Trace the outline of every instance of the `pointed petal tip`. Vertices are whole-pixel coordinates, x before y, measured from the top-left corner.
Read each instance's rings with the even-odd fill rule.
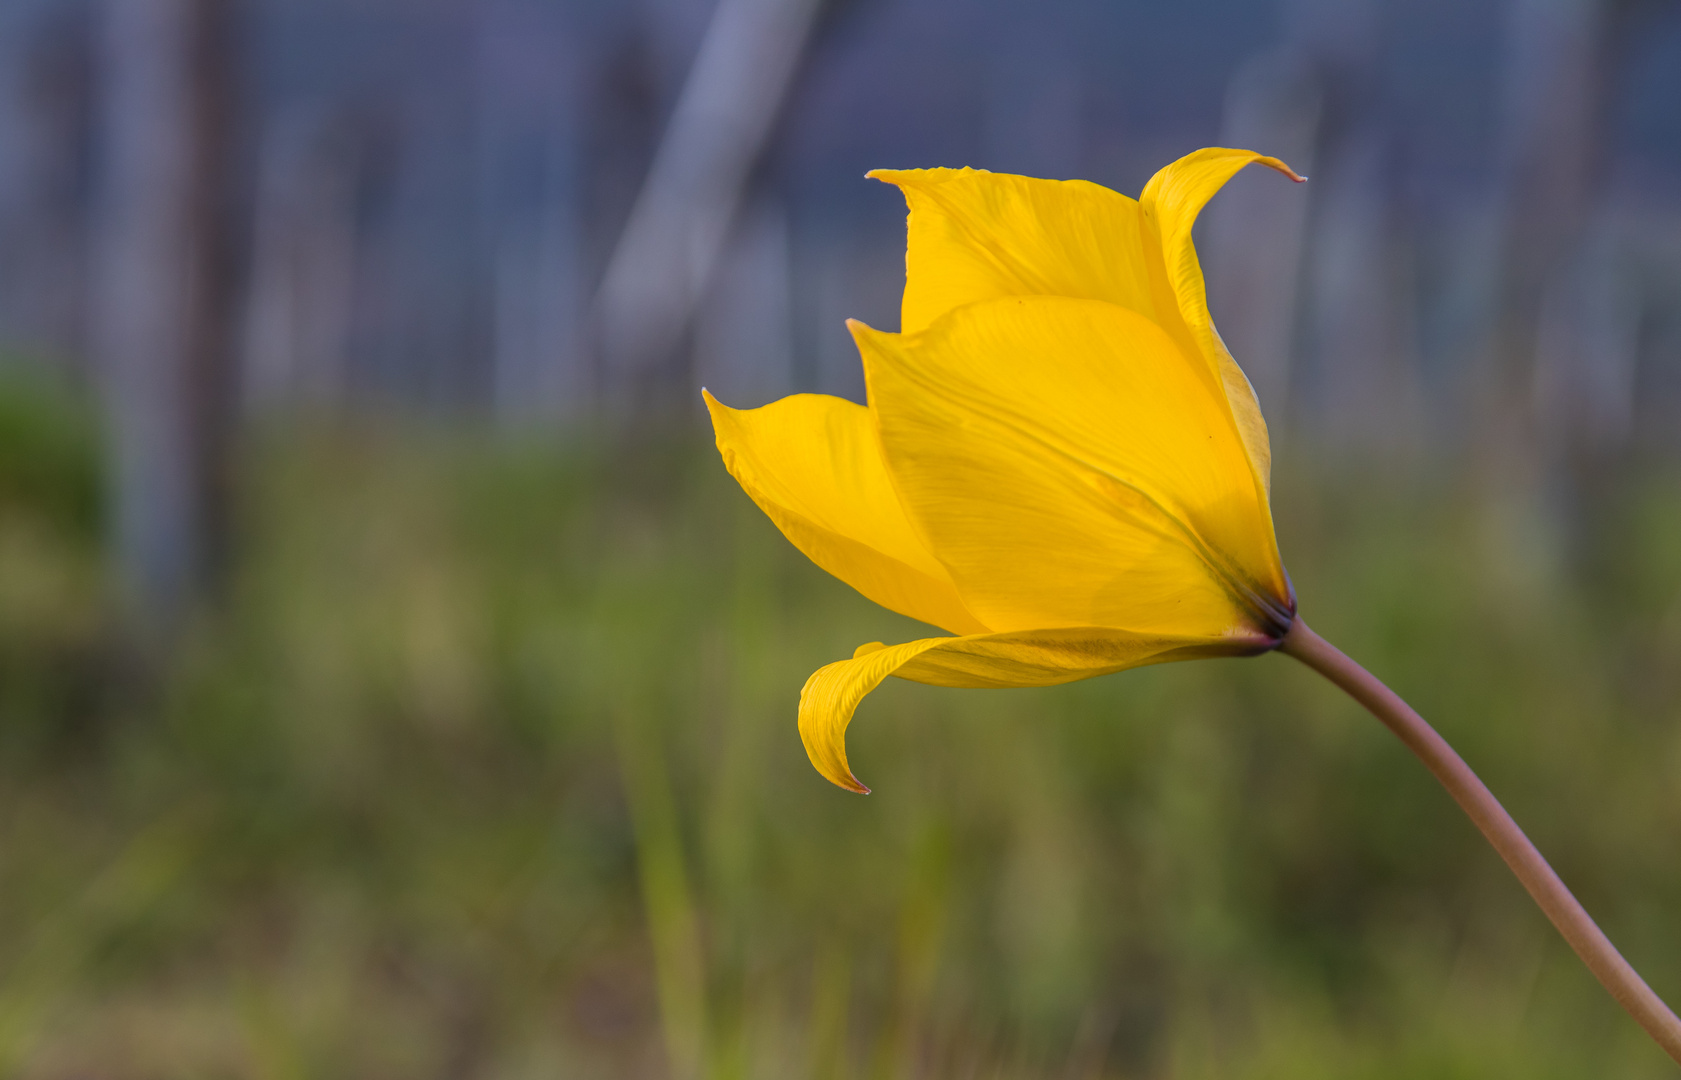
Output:
[[[1286,176],[1297,183],[1303,183],[1309,180],[1307,176],[1299,174],[1285,162],[1277,158],[1263,156],[1256,159],[1256,163],[1265,165]]]
[[[812,762],[821,776],[836,786],[855,794],[868,795],[872,791],[857,779],[845,757],[843,746],[837,756],[839,760],[831,759],[820,761],[813,756]]]
[[[908,193],[912,190],[926,185],[950,174],[974,171],[981,172],[986,170],[956,169],[945,167],[927,167],[923,168],[897,169],[880,168],[871,170],[865,174],[866,178],[899,187]]]
[[[866,786],[852,773],[849,764],[844,761],[844,751],[840,762],[819,762],[813,758],[813,763],[822,777],[836,786],[854,794],[865,795],[872,794],[871,789]]]
[[[704,386],[702,392],[703,401],[715,425],[720,422],[720,418],[731,414],[736,411],[717,400]]]

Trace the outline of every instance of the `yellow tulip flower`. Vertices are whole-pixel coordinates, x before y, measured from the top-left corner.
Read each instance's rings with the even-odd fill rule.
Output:
[[[1271,517],[1269,437],[1255,395],[1212,324],[1191,232],[1200,209],[1239,169],[1258,162],[1301,181],[1283,162],[1248,151],[1210,147],[1158,171],[1136,201],[1095,184],[946,169],[871,172],[902,189],[910,206],[906,285],[899,334],[849,323],[863,359],[868,406],[822,395],[796,395],[756,410],[731,410],[706,394],[722,459],[743,488],[805,555],[879,604],[951,633],[891,646],[873,642],[810,676],[800,696],[799,729],[811,761],[833,783],[864,794],[847,761],[843,735],[860,700],[889,675],[947,687],[1045,686],[1172,660],[1284,651],[1337,684],[1391,728],[1457,800],[1594,974],[1672,1058],[1681,1063],[1681,1022],[1616,950],[1505,810],[1451,747],[1398,696],[1303,623],[1278,551]]]
[[[865,792],[847,764],[843,734],[860,699],[889,675],[943,686],[1014,687],[1056,684],[1165,661],[1258,653],[1277,647],[1293,621],[1296,602],[1275,541],[1268,496],[1270,461],[1266,429],[1252,389],[1212,326],[1190,230],[1202,206],[1239,168],[1258,162],[1295,177],[1284,163],[1247,151],[1207,148],[1158,172],[1137,201],[1085,181],[1058,182],[965,169],[872,172],[903,190],[910,205],[907,275],[900,334],[849,323],[863,357],[869,405],[821,395],[796,395],[756,410],[735,411],[706,396],[725,464],[751,497],[803,553],[876,603],[954,633],[887,647],[875,642],[812,675],[802,693],[798,726],[813,764],[836,785]]]

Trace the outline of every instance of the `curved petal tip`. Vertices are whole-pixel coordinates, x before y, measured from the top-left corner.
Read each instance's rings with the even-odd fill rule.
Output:
[[[856,779],[847,760],[844,733],[861,699],[912,658],[955,639],[931,638],[888,647],[872,642],[858,648],[853,659],[831,663],[813,673],[802,690],[799,705],[799,732],[812,764],[829,781],[856,794],[869,794],[869,789]]]
[[[1296,172],[1288,164],[1277,158],[1263,156],[1256,159],[1256,163],[1270,167],[1298,183],[1305,183],[1309,178]]]

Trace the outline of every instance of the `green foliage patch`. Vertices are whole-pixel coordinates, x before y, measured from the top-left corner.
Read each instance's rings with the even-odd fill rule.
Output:
[[[893,682],[860,709],[850,744],[868,799],[837,791],[806,764],[793,720],[807,674],[864,642],[924,634],[825,576],[785,544],[696,438],[613,451],[411,431],[277,440],[252,455],[240,532],[245,551],[219,609],[201,615],[161,681],[120,679],[114,619],[76,511],[76,468],[13,484],[5,400],[0,405],[0,1073],[27,1076],[924,1077],[1313,1078],[1670,1076],[1667,1064],[1576,962],[1435,783],[1376,722],[1284,657],[1163,667],[1045,691],[964,692]],[[1681,1000],[1681,493],[1671,476],[1629,480],[1580,541],[1591,559],[1513,558],[1514,537],[1549,528],[1541,515],[1488,511],[1476,494],[1418,476],[1338,476],[1284,463],[1277,483],[1282,542],[1309,621],[1409,697],[1477,767],[1659,992]],[[7,540],[25,519],[44,540]]]

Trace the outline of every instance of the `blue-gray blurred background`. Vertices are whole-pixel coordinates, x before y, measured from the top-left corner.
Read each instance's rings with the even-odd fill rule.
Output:
[[[1275,438],[1279,534],[1307,616],[1423,708],[1482,771],[1661,994],[1681,995],[1681,3],[1641,0],[0,0],[0,1076],[55,1077],[1606,1077],[1674,1075],[1568,953],[1429,778],[1377,725],[1278,657],[1144,671],[1057,690],[983,693],[886,686],[861,709],[852,745],[870,800],[831,790],[803,761],[792,714],[805,675],[863,642],[924,635],[804,563],[729,481],[709,445],[699,386],[740,407],[803,391],[863,395],[846,317],[894,330],[903,278],[904,204],[866,169],[958,165],[1099,182],[1133,195],[1159,166],[1207,144],[1280,155],[1311,183],[1252,169],[1213,201],[1197,231],[1216,322],[1256,386]]]

